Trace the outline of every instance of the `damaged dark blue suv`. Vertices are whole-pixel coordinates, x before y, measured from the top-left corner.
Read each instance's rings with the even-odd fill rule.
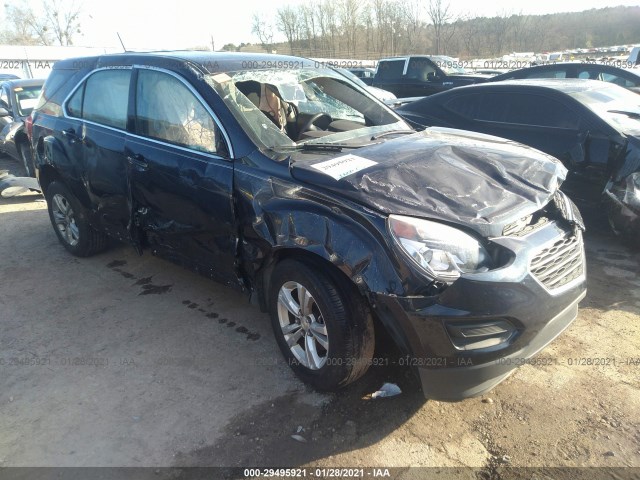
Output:
[[[336,71],[297,57],[194,52],[132,53],[58,61],[46,83],[34,116],[32,140],[38,179],[46,197],[53,228],[64,247],[77,256],[88,256],[107,248],[109,237],[130,243],[140,252],[145,249],[251,294],[270,315],[279,347],[299,377],[320,389],[336,389],[358,379],[372,363],[375,335],[390,335],[419,373],[427,398],[457,399],[482,393],[502,381],[521,361],[534,355],[571,323],[585,294],[585,268],[581,216],[559,188],[567,170],[554,158],[507,140],[457,130],[429,129],[416,134],[398,115]]]

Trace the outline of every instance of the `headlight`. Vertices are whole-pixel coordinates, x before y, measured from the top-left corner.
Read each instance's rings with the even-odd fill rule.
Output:
[[[483,246],[473,237],[455,228],[436,222],[404,216],[389,215],[389,227],[393,237],[402,250],[422,269],[432,277],[446,281],[451,281],[457,279],[461,273],[480,272],[487,271],[491,266],[491,257]]]

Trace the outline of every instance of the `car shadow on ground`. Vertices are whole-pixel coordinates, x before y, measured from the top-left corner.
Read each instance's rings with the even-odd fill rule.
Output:
[[[375,356],[383,365],[372,366],[364,377],[354,384],[332,395],[328,403],[319,407],[298,401],[298,394],[294,392],[256,406],[236,416],[226,427],[223,437],[214,444],[176,456],[175,466],[221,466],[231,469],[241,467],[292,467],[310,464],[346,451],[354,451],[371,445],[385,438],[410,419],[426,402],[417,378],[408,367],[399,365],[400,354],[392,345],[384,341],[378,343]],[[386,381],[400,386],[402,393],[393,397],[372,399],[371,394],[379,389]]]

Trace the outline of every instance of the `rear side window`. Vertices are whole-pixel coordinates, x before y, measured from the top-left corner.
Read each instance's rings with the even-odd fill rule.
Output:
[[[445,108],[457,114],[470,119],[475,119],[479,117],[479,112],[482,95],[479,94],[475,95],[464,95],[455,97],[451,99],[444,104]]]
[[[377,76],[381,79],[388,80],[393,80],[402,79],[403,69],[404,71],[405,59],[397,60],[381,61],[378,66]]]
[[[531,94],[497,93],[484,94],[475,119],[479,120],[524,125],[571,129],[577,129],[579,125],[579,117],[573,110],[556,100],[540,95]]]
[[[111,127],[122,129],[126,129],[130,80],[131,76],[131,70],[101,70],[91,75],[74,93],[67,103],[66,111],[69,116],[80,118]]]
[[[213,119],[201,102],[187,86],[175,77],[166,73],[152,70],[139,70],[136,92],[136,132],[140,135],[208,153],[220,154],[227,149],[221,146],[219,131]]]

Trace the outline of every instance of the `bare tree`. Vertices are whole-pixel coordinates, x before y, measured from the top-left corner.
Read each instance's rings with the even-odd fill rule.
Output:
[[[262,47],[267,50],[269,46],[273,45],[273,39],[274,35],[273,30],[273,25],[267,22],[261,14],[255,13],[252,18],[252,32],[258,39]]]
[[[427,7],[427,14],[432,23],[434,32],[435,42],[435,53],[438,54],[443,53],[443,43],[453,36],[455,28],[454,19],[455,21],[455,15],[451,12],[449,3],[442,0],[429,0]]]
[[[2,32],[3,40],[8,43],[19,44],[34,44],[47,45],[58,44],[63,46],[72,45],[74,36],[81,33],[80,24],[81,20],[82,6],[75,1],[69,2],[63,2],[59,0],[50,0],[47,4],[42,6],[43,15],[37,15],[27,6],[5,5],[6,17],[11,19],[11,27]]]
[[[294,46],[298,38],[298,14],[297,9],[289,5],[285,5],[285,6],[278,8],[276,15],[276,24],[279,31],[284,34],[288,42],[291,54],[294,54]]]
[[[4,43],[11,44],[36,45],[50,45],[52,41],[47,23],[37,19],[32,10],[27,6],[21,6],[5,4],[5,12],[6,18],[11,19],[10,23],[11,27],[2,32],[2,37]]]
[[[338,4],[338,12],[341,30],[343,31],[343,36],[345,40],[346,48],[346,54],[350,56],[355,56],[358,28],[359,12],[360,0],[340,0]]]
[[[80,18],[82,10],[82,5],[74,0],[70,2],[58,0],[49,0],[43,9],[46,21],[57,43],[62,46],[66,46],[73,45],[73,36],[81,33],[80,22]]]
[[[406,38],[407,48],[413,52],[419,52],[420,39],[420,34],[424,27],[423,12],[424,8],[421,0],[408,0],[402,3],[404,21],[402,22],[406,27]]]

